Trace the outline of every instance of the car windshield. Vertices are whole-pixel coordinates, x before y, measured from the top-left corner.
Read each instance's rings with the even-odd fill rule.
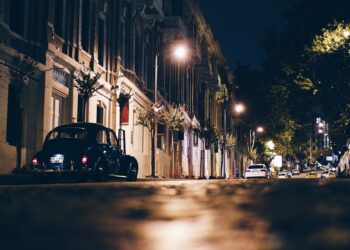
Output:
[[[87,138],[87,134],[88,134],[87,130],[83,128],[69,127],[65,128],[64,128],[57,130],[55,130],[51,131],[47,138],[47,141],[52,141],[62,139],[73,139],[84,140]]]
[[[250,169],[260,169],[265,167],[262,165],[251,165],[247,168]]]

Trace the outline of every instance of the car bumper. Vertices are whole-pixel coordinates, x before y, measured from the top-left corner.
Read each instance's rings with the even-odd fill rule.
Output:
[[[258,173],[245,173],[245,178],[268,178],[268,174],[264,173],[260,173],[256,172]]]

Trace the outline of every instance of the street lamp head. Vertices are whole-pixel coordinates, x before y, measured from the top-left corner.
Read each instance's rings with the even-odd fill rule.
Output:
[[[174,55],[175,59],[180,60],[186,60],[186,59],[188,56],[188,49],[186,45],[182,44],[175,46],[174,51]]]
[[[257,127],[256,132],[259,133],[263,133],[264,132],[264,128],[262,126],[258,126],[260,127]]]
[[[235,105],[234,108],[235,113],[239,115],[240,114],[244,112],[245,110],[245,106],[241,103],[239,103]]]

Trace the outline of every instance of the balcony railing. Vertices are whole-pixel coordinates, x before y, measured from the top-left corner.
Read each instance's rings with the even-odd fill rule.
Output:
[[[138,10],[144,10],[144,14],[151,16],[159,16],[163,17],[164,15],[162,7],[162,0],[136,0],[135,3],[135,9]]]

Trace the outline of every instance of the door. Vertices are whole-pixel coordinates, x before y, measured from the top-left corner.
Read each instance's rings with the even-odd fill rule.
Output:
[[[120,158],[121,160],[122,152],[119,144],[115,133],[113,130],[109,130],[109,142],[111,146],[111,155],[113,163],[113,167],[111,168],[114,174],[122,174],[121,165]]]
[[[102,129],[97,132],[97,138],[96,138],[100,152],[104,157],[106,161],[107,167],[108,174],[109,173],[113,172],[114,164],[114,160],[112,147],[110,143],[109,136],[109,130],[105,129]]]

